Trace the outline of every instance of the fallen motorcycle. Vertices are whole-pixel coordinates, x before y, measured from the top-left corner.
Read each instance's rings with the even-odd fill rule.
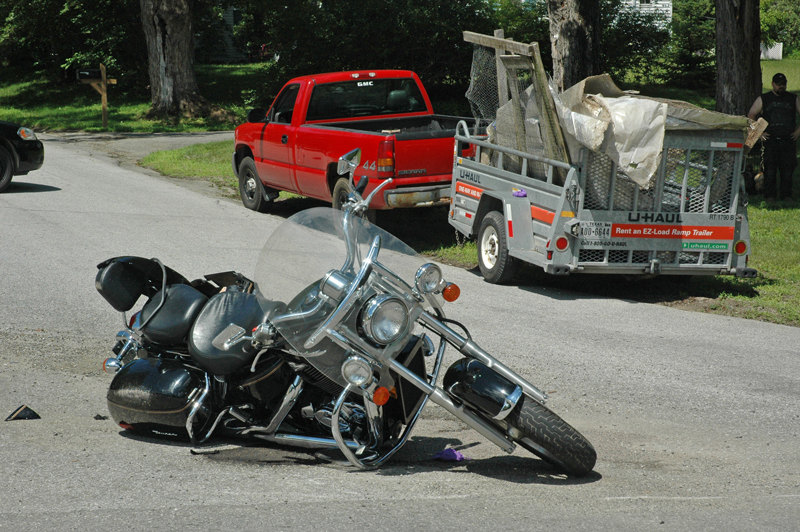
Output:
[[[427,401],[435,402],[509,454],[519,445],[571,475],[588,475],[597,460],[595,450],[583,436],[545,406],[547,396],[478,346],[464,326],[445,317],[442,305],[459,297],[459,287],[444,280],[439,266],[425,262],[407,245],[362,217],[380,186],[362,200],[366,177],[356,185],[353,176],[360,162],[359,149],[340,158],[339,174],[349,173],[353,192],[343,211],[315,207],[292,216],[274,231],[260,254],[253,281],[237,272],[222,272],[191,281],[154,259],[116,256],[99,264],[95,288],[123,317],[124,327],[104,368],[115,374],[106,397],[110,413],[119,427],[149,436],[187,439],[197,445],[220,433],[315,449],[338,448],[353,465],[365,469],[381,466],[406,443]],[[464,356],[451,365],[437,386],[446,346],[453,346]],[[139,310],[126,318],[142,296],[147,298]]]

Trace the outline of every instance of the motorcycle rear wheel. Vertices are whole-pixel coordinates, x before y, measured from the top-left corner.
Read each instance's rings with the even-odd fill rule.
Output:
[[[588,440],[576,430],[549,409],[530,398],[523,396],[515,408],[504,421],[511,428],[512,438],[521,446],[546,461],[560,468],[570,475],[578,477],[586,475],[591,472],[596,462],[596,451]]]

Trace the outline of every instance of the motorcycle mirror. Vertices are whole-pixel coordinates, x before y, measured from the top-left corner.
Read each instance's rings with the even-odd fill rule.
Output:
[[[232,323],[216,336],[211,342],[214,347],[221,350],[228,350],[233,345],[243,338],[246,332],[244,328]]]
[[[339,158],[337,171],[339,175],[343,175],[349,172],[351,173],[351,181],[353,171],[357,168],[360,163],[361,151],[359,147],[343,155]]]

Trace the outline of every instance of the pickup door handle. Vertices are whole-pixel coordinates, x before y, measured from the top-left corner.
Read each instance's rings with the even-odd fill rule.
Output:
[[[282,135],[281,140],[282,144],[287,144],[288,142],[288,135]]]

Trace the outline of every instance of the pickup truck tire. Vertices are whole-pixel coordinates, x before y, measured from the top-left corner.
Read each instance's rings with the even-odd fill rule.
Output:
[[[239,168],[239,190],[242,201],[245,207],[252,210],[263,213],[268,212],[273,202],[265,198],[263,183],[257,173],[253,158],[247,157],[241,161]]]
[[[587,439],[557,415],[546,407],[527,397],[523,397],[504,422],[511,428],[510,435],[521,446],[547,462],[553,464],[572,476],[584,476],[591,472],[596,462],[596,451]]]
[[[14,162],[12,156],[6,149],[0,146],[0,192],[2,192],[10,186],[14,172]]]
[[[519,267],[519,261],[509,255],[506,237],[505,222],[503,215],[497,211],[491,211],[483,219],[479,229],[477,243],[479,268],[486,281],[495,284],[502,284],[511,280]]]
[[[349,180],[345,178],[340,178],[335,183],[332,194],[332,207],[337,210],[342,210],[352,190]],[[368,209],[363,216],[365,218],[371,223],[376,224],[376,211],[373,209]]]

